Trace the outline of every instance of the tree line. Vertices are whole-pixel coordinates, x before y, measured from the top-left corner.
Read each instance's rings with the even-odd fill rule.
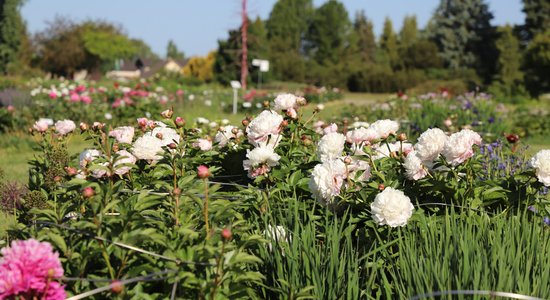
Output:
[[[315,8],[312,0],[278,0],[266,21],[259,18],[249,21],[248,32],[249,81],[258,78],[258,69],[251,65],[251,59],[258,58],[271,60],[271,71],[262,78],[269,80],[304,82],[309,84],[346,88],[352,91],[379,92],[403,91],[422,86],[429,88],[455,85],[466,88],[482,87],[496,94],[509,96],[530,94],[534,96],[550,91],[550,2],[546,0],[523,0],[523,12],[527,15],[524,24],[499,26],[491,25],[493,16],[485,0],[440,1],[426,27],[419,28],[415,15],[406,16],[400,29],[396,29],[389,18],[385,19],[381,35],[376,37],[373,24],[365,11],[357,11],[352,18],[342,3],[336,0],[330,0]],[[0,71],[4,74],[18,74],[37,69],[57,75],[68,76],[81,69],[98,72],[111,69],[118,60],[126,58],[159,58],[143,40],[129,38],[121,27],[104,21],[88,21],[77,23],[61,18],[54,19],[43,31],[31,36],[27,33],[25,23],[19,12],[23,0],[0,0]],[[214,81],[225,84],[240,77],[241,63],[241,32],[239,27],[229,31],[227,39],[220,40],[216,51],[203,58],[192,58],[184,73],[204,81]],[[167,48],[167,57],[183,59],[184,55],[171,40]]]

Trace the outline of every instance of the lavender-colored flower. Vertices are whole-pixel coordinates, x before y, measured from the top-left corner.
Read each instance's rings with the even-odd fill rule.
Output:
[[[545,217],[543,218],[543,222],[545,225],[549,225],[550,227],[550,217]]]

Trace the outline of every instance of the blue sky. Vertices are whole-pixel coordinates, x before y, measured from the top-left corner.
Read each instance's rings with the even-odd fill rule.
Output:
[[[240,0],[160,0],[154,1],[134,0],[28,0],[22,9],[22,14],[31,33],[43,30],[49,21],[53,20],[56,15],[69,17],[76,21],[90,19],[102,19],[122,25],[131,37],[140,38],[147,42],[157,54],[164,56],[168,40],[173,39],[180,50],[184,51],[187,56],[196,55],[204,55],[217,47],[217,40],[226,38],[228,30],[237,27],[240,21]],[[353,20],[356,10],[365,10],[367,17],[374,21],[375,32],[380,33],[384,19],[388,15],[392,20],[397,31],[400,28],[405,15],[416,15],[421,28],[425,26],[440,0],[342,0]],[[487,0],[494,15],[493,25],[524,23],[521,0]],[[248,0],[249,13],[251,17],[259,16],[263,19],[267,18],[276,0]],[[317,7],[327,0],[313,0]]]

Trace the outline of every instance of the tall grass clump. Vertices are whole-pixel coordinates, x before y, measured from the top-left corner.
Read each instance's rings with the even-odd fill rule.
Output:
[[[422,217],[416,224],[401,231],[399,242],[399,257],[395,259],[395,273],[392,279],[402,299],[438,291],[464,290],[509,292],[546,299],[550,299],[550,271],[550,239],[547,226],[538,218],[532,218],[524,213],[512,216],[493,216],[470,214],[459,214],[451,211],[444,216],[438,217]],[[486,299],[486,296],[451,295],[436,299]]]

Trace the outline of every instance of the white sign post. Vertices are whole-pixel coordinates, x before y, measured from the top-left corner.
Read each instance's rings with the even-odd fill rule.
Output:
[[[232,81],[230,82],[232,89],[233,87],[233,114],[237,114],[237,109],[238,95],[238,91],[241,87],[241,85],[239,81]]]
[[[257,59],[253,59],[252,61],[252,65],[258,67],[259,67],[258,82],[258,89],[262,88],[261,87],[261,81],[262,73],[264,72],[268,72],[269,70],[269,61],[267,60]]]

